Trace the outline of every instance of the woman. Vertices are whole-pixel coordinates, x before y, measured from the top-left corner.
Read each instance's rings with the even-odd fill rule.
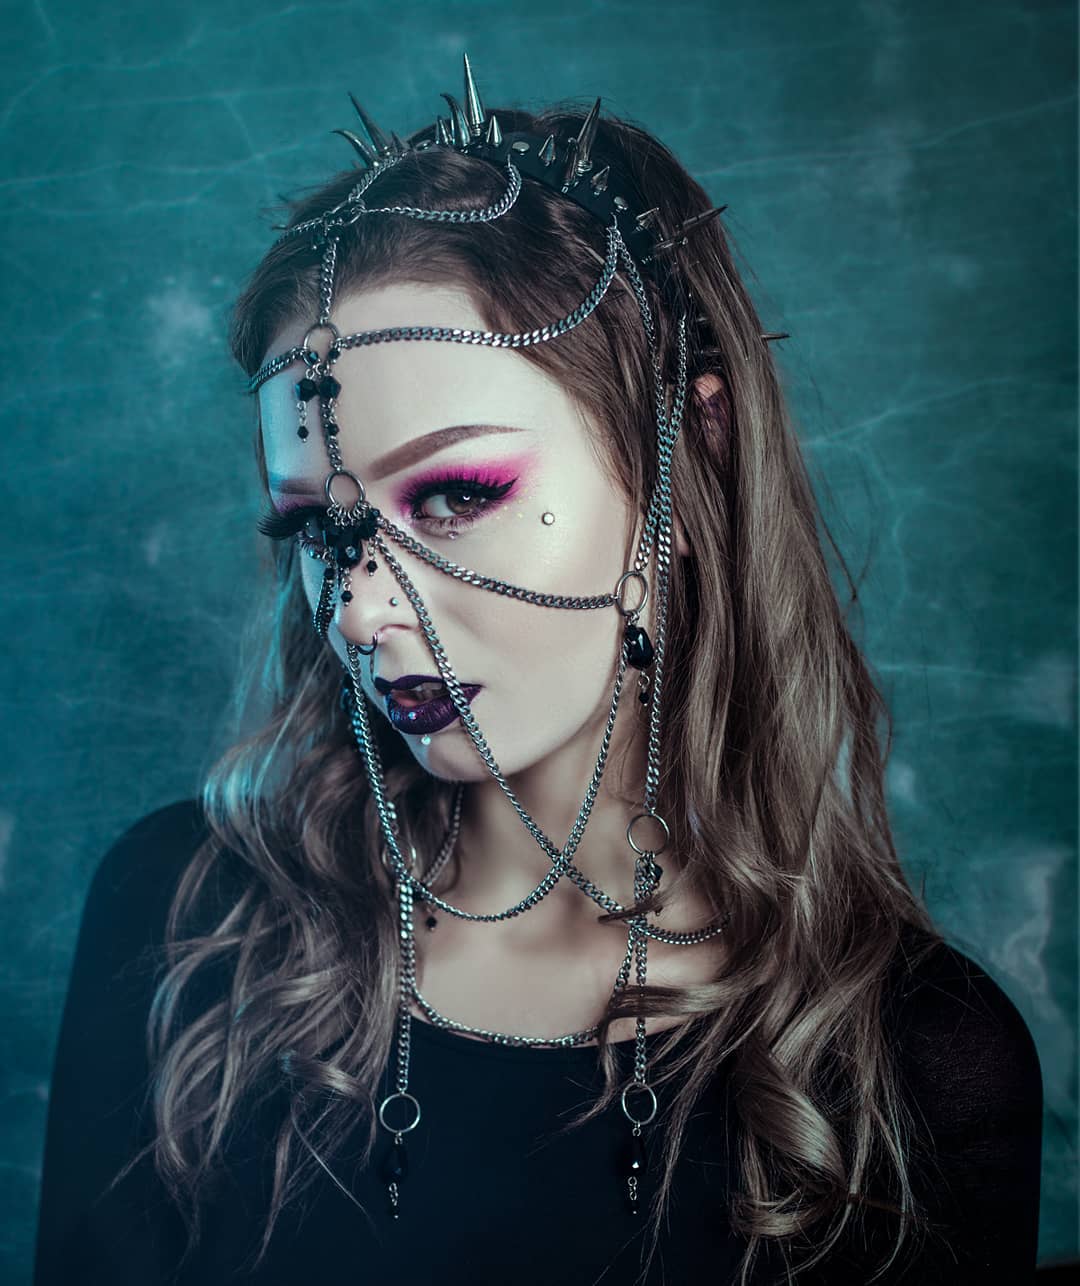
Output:
[[[1028,1028],[997,984],[940,936],[903,877],[886,819],[877,721],[888,716],[839,611],[817,536],[818,517],[762,330],[705,193],[658,142],[632,125],[591,113],[485,111],[466,61],[465,103],[403,144],[358,110],[370,142],[344,129],[361,165],[301,201],[237,306],[233,346],[258,402],[257,455],[270,506],[259,527],[275,541],[276,595],[263,680],[274,687],[271,719],[215,767],[199,804],[178,805],[142,820],[104,859],[87,902],[54,1075],[35,1280],[339,1282],[1023,1281],[1035,1265],[1042,1079]]]

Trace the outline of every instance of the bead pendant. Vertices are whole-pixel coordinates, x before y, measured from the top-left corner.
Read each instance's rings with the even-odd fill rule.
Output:
[[[626,1181],[627,1189],[627,1208],[631,1214],[638,1214],[640,1206],[640,1187],[647,1164],[647,1154],[639,1126],[632,1132],[627,1161]]]
[[[406,1178],[408,1173],[408,1160],[406,1147],[402,1135],[397,1133],[391,1148],[384,1158],[380,1168],[382,1177],[387,1184],[391,1218],[397,1220],[400,1216],[400,1182]]]
[[[399,1182],[408,1176],[408,1159],[406,1146],[401,1135],[397,1135],[393,1144],[384,1158],[382,1168],[382,1176],[388,1183]]]
[[[633,624],[628,624],[624,632],[624,644],[627,649],[627,663],[631,666],[640,670],[647,668],[652,664],[655,655],[652,642],[647,632],[643,627]]]

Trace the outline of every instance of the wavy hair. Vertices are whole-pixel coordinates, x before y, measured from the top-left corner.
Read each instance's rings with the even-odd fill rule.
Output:
[[[652,1261],[687,1121],[723,1064],[731,1078],[736,1177],[729,1218],[743,1245],[738,1283],[748,1286],[756,1258],[777,1255],[786,1275],[819,1262],[872,1212],[891,1221],[890,1265],[924,1230],[914,1173],[922,1144],[900,1089],[887,1038],[888,977],[907,925],[929,951],[941,937],[906,881],[891,838],[882,778],[893,735],[889,712],[850,633],[827,567],[820,530],[836,555],[853,604],[858,590],[820,516],[767,344],[719,218],[700,225],[677,254],[696,306],[689,375],[715,372],[722,390],[708,401],[691,396],[673,462],[673,501],[692,553],[671,563],[667,700],[658,809],[669,821],[682,879],[728,916],[724,966],[706,986],[626,988],[602,1019],[599,1055],[607,1083],[603,1097],[568,1128],[610,1107],[620,1088],[608,1032],[613,1019],[639,1013],[683,1016],[660,1045],[662,1176],[650,1208]],[[374,1094],[392,1051],[399,966],[393,889],[381,858],[380,828],[340,696],[342,666],[313,630],[293,542],[277,549],[245,689],[270,694],[263,726],[234,743],[207,774],[201,801],[210,832],[185,869],[168,914],[166,970],[149,1013],[155,1115],[154,1164],[186,1218],[190,1251],[200,1240],[199,1208],[244,1103],[280,1092],[270,1201],[258,1264],[283,1206],[307,1188],[359,1119],[367,1123],[365,1161],[375,1140]],[[466,289],[493,331],[529,330],[570,311],[593,287],[604,249],[604,229],[574,204],[528,181],[513,209],[491,224],[458,225],[384,216],[357,221],[338,245],[337,296],[394,281]],[[642,509],[656,477],[652,370],[636,300],[620,272],[599,308],[569,336],[519,351],[561,382],[595,424],[613,482]],[[285,325],[318,315],[318,258],[307,237],[276,244],[260,263],[235,308],[231,346],[242,369],[252,375]],[[658,206],[669,228],[711,205],[670,151],[637,125],[610,116],[599,121],[595,149],[645,208]],[[444,147],[411,154],[375,182],[381,205],[477,208],[504,190],[493,167]],[[453,785],[426,775],[382,718],[372,719],[388,787],[407,841],[432,853],[447,826]],[[567,137],[580,129],[584,113],[563,106],[539,115],[499,110],[502,126]],[[352,170],[287,205],[290,227],[337,205],[358,179]],[[665,370],[673,371],[674,320],[648,282]]]

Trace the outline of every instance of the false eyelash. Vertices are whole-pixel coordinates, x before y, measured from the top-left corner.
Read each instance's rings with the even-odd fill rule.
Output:
[[[481,515],[457,515],[446,518],[426,518],[417,512],[422,502],[432,496],[450,492],[467,492],[486,502],[500,500],[507,494],[517,481],[516,477],[502,483],[496,478],[456,472],[449,472],[429,479],[405,491],[401,499],[408,508],[414,521],[423,521],[436,525],[436,530],[468,526]]]
[[[318,519],[326,514],[325,508],[313,505],[290,509],[285,514],[273,509],[268,510],[258,519],[257,527],[260,532],[275,540],[284,540],[301,533],[311,519]]]

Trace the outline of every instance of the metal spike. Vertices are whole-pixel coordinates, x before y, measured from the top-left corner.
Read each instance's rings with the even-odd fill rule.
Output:
[[[493,147],[497,147],[501,145],[503,140],[502,132],[494,112],[490,117],[488,121],[485,139],[486,143]]]
[[[555,137],[553,133],[548,135],[539,152],[539,159],[544,166],[550,166],[554,161],[556,157],[556,152]]]
[[[453,141],[449,122],[444,118],[440,116],[436,118],[435,133],[435,139],[438,144],[446,146],[452,146]]]
[[[573,185],[578,177],[577,161],[578,157],[578,141],[576,138],[569,141],[566,161],[561,180],[561,184],[564,190]]]
[[[596,132],[601,103],[601,99],[598,97],[588,115],[577,137],[577,154],[576,168],[579,175],[587,172],[593,167],[590,154]]]
[[[606,166],[594,175],[590,181],[593,191],[599,194],[603,192],[607,189],[610,172],[610,166]]]
[[[410,146],[400,139],[396,133],[391,132],[391,140],[392,146],[396,154],[401,155],[410,150]]]
[[[448,92],[440,95],[446,100],[451,109],[452,137],[453,146],[461,148],[468,144],[471,140],[471,135],[465,115],[457,101]]]
[[[464,53],[464,110],[471,137],[476,138],[481,136],[484,128],[485,112],[476,87],[467,53]]]
[[[652,248],[653,253],[662,253],[683,245],[687,244],[687,233],[697,228],[726,209],[726,205],[709,210],[686,220],[666,239],[658,242]]]
[[[347,139],[354,148],[364,163],[369,167],[373,166],[377,159],[376,153],[355,134],[351,131],[344,129],[338,129],[333,131]]]
[[[688,233],[724,211],[728,208],[726,204],[711,209],[691,217],[683,222],[675,235]]]
[[[654,227],[659,222],[659,207],[652,207],[638,215],[636,219],[636,223],[639,228],[646,229]]]
[[[790,333],[762,333],[761,339],[766,342],[782,340],[790,337]]]
[[[392,144],[382,130],[378,127],[350,91],[349,97],[377,153],[384,156],[389,155],[392,149]]]

